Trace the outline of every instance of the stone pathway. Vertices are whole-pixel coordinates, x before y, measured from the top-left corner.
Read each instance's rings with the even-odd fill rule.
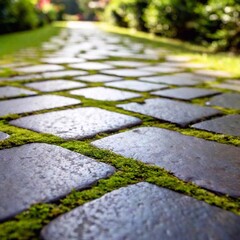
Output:
[[[72,23],[58,35],[43,43],[42,49],[26,49],[16,54],[14,63],[2,64],[1,68],[11,68],[16,74],[0,78],[0,239],[30,239],[41,238],[45,240],[92,239],[185,239],[221,239],[238,240],[240,233],[240,130],[240,104],[239,81],[226,72],[212,70],[188,57],[177,55],[164,49],[153,49],[141,43],[133,43],[128,38],[103,32],[94,25],[87,23]]]

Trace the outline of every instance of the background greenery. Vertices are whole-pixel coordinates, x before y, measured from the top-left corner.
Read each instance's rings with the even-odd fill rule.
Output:
[[[240,0],[185,0],[112,0],[108,6],[105,12],[106,19],[122,27],[126,27],[135,28],[142,31],[149,32],[162,36],[181,39],[204,45],[211,45],[213,49],[222,50],[240,51]]]

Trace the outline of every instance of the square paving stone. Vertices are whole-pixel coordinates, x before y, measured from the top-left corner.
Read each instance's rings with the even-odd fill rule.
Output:
[[[13,216],[34,204],[41,202],[47,202],[56,200],[68,194],[74,189],[82,189],[90,186],[98,180],[109,176],[114,173],[114,168],[106,164],[97,162],[92,159],[60,147],[52,145],[40,143],[34,143],[3,150],[0,151],[0,167],[1,175],[0,192],[1,196],[0,201],[0,221]]]
[[[138,91],[142,92],[154,90],[159,89],[163,89],[168,87],[165,85],[157,84],[147,83],[139,81],[131,80],[124,80],[126,81],[121,81],[110,83],[105,84],[105,86],[108,86],[113,87],[126,89]]]
[[[34,131],[53,134],[65,139],[80,139],[92,137],[99,133],[104,132],[110,132],[124,128],[140,124],[141,120],[137,118],[97,108],[91,107],[83,108],[65,110],[41,114],[33,116],[24,117],[10,122],[13,125],[33,130]]]
[[[196,124],[195,123],[192,127],[204,130],[210,131],[212,132],[225,134],[235,136],[240,136],[240,127],[239,129],[240,123],[240,115],[229,115],[218,118],[206,121]]]
[[[66,106],[75,105],[81,103],[81,102],[82,101],[71,98],[59,96],[49,95],[45,95],[43,96],[26,97],[26,98],[8,100],[0,101],[0,116],[3,116],[9,114],[14,114],[25,113],[42,110],[46,109],[50,109],[58,107],[62,107]]]
[[[159,65],[155,65],[157,66],[152,66],[141,68],[141,70],[146,71],[148,71],[156,73],[174,73],[182,71],[183,70],[175,67],[165,66]]]
[[[64,90],[76,88],[84,87],[87,85],[85,84],[73,81],[61,80],[53,80],[51,81],[37,82],[26,84],[26,86],[43,92],[59,91]]]
[[[209,105],[214,106],[219,106],[225,108],[240,109],[240,94],[228,93],[226,93],[221,95],[213,97],[210,101],[205,104]]]
[[[36,93],[36,92],[20,88],[7,86],[5,87],[0,87],[0,98],[11,97],[15,97],[24,95],[28,96],[31,95],[35,95]]]
[[[77,208],[68,213],[61,216],[51,222],[42,230],[41,234],[44,240],[53,240],[94,239],[103,240],[107,239],[148,240],[160,239],[167,240],[215,239],[222,240],[237,240],[240,233],[240,217],[234,214],[181,194],[147,183],[140,183],[122,188],[109,193],[98,199]]]
[[[88,74],[88,73],[84,71],[72,70],[65,70],[67,71],[51,72],[47,72],[42,74],[42,78],[46,78],[44,79],[51,78],[62,78],[67,77],[80,76]]]
[[[185,128],[190,123],[198,121],[202,119],[220,114],[218,110],[211,108],[198,106],[193,104],[185,103],[178,101],[166,99],[148,99],[143,103],[130,103],[118,105],[120,107],[126,110],[135,112],[151,116],[160,120],[169,121],[167,122],[175,123]]]
[[[214,87],[223,89],[227,89],[235,91],[240,91],[240,80],[229,80],[227,81],[226,81],[222,83],[214,85],[212,86]]]
[[[152,73],[147,71],[143,71],[138,69],[116,69],[112,70],[108,70],[100,71],[105,74],[114,75],[122,77],[139,77],[150,76],[154,74]]]
[[[110,76],[101,74],[97,74],[93,75],[83,76],[75,78],[75,80],[77,80],[89,82],[105,82],[118,81],[122,79],[122,78],[114,76]]]
[[[211,77],[215,77],[226,78],[231,77],[233,76],[229,73],[224,71],[216,70],[196,70],[195,73],[201,75],[209,76]]]
[[[61,57],[56,58],[45,58],[41,59],[42,62],[50,64],[63,64],[78,63],[84,62],[84,60],[79,58],[77,58],[71,57],[73,58],[65,57]]]
[[[85,63],[69,64],[68,66],[72,68],[87,70],[97,70],[110,69],[114,67],[108,64],[97,62],[85,62]]]
[[[0,141],[3,140],[7,139],[8,137],[9,139],[9,135],[5,133],[0,131]]]
[[[219,92],[212,90],[196,88],[190,88],[184,87],[186,88],[180,88],[164,90],[152,92],[151,94],[164,97],[180,99],[185,100],[190,100],[196,98],[205,97],[218,94]]]
[[[125,91],[113,89],[102,87],[94,87],[92,88],[87,88],[78,90],[74,90],[70,92],[70,93],[74,95],[78,95],[97,100],[110,101],[118,101],[125,100],[133,98],[141,97],[141,95],[139,94]]]
[[[179,178],[185,181],[194,183],[204,188],[217,192],[235,197],[240,197],[240,187],[239,183],[240,179],[240,166],[239,164],[240,148],[235,146],[227,145],[194,137],[184,135],[174,131],[152,127],[144,127],[107,137],[93,142],[93,145],[100,148],[110,150],[118,154],[153,165],[156,165],[169,171]]]
[[[13,69],[19,72],[28,73],[41,73],[50,71],[54,71],[63,70],[64,68],[63,66],[55,65],[45,64],[41,64],[43,65],[36,65],[30,66],[19,68]]]
[[[107,63],[114,66],[125,67],[134,67],[132,68],[139,67],[148,66],[149,64],[145,62],[128,61],[127,61],[107,61],[109,62],[105,62]]]
[[[171,85],[184,86],[193,86],[198,84],[202,82],[209,81],[213,81],[216,79],[214,78],[204,76],[200,76],[190,73],[179,73],[177,74],[165,76],[161,76],[149,77],[140,78],[140,80],[145,81],[147,81],[157,83],[163,83]]]

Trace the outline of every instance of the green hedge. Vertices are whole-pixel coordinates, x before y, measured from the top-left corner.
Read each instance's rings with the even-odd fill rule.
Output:
[[[231,50],[240,51],[240,0],[186,0],[112,0],[106,10],[106,17],[117,25],[125,27],[133,27],[139,30],[150,32],[163,36],[177,38],[203,44],[210,44],[215,48],[221,50]]]
[[[43,25],[56,19],[56,11],[55,13],[54,9],[50,9],[47,13],[45,13],[36,8],[34,4],[33,4],[31,0],[0,0],[0,34],[13,32],[26,30],[35,28]]]

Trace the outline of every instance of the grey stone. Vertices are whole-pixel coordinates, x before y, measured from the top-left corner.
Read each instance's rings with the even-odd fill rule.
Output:
[[[13,87],[7,86],[5,87],[0,87],[0,98],[11,97],[15,97],[24,95],[28,96],[31,95],[35,95],[36,93],[36,92],[20,88]]]
[[[78,55],[78,57],[83,58],[85,60],[103,60],[108,58],[106,55],[100,54],[95,55],[97,54],[91,54],[87,53],[89,54],[82,54]]]
[[[145,71],[149,71],[155,73],[174,73],[182,71],[183,70],[176,67],[166,66],[159,65],[155,65],[157,66],[152,66],[141,68],[141,70]]]
[[[192,127],[204,130],[210,131],[212,132],[225,134],[235,136],[240,136],[240,127],[239,129],[240,123],[240,115],[229,115],[218,118],[206,121],[196,124],[195,123]]]
[[[114,67],[108,64],[97,62],[85,62],[85,63],[69,64],[68,66],[72,68],[87,70],[97,70],[110,69]]]
[[[76,90],[71,91],[70,93],[74,95],[78,95],[93,99],[107,101],[118,101],[125,100],[133,98],[141,97],[141,95],[139,94],[125,91],[113,89],[102,87],[96,87],[92,88],[87,88]]]
[[[75,80],[78,80],[88,82],[105,82],[118,81],[122,79],[122,78],[114,76],[109,76],[101,74],[94,74],[96,75],[91,75],[79,77],[75,78]]]
[[[0,101],[0,116],[3,116],[9,114],[14,114],[25,113],[42,110],[46,109],[50,109],[58,107],[62,107],[71,105],[75,105],[81,103],[79,100],[74,99],[60,96],[48,95],[43,95],[45,96],[41,96],[27,97],[25,98],[8,100]]]
[[[181,194],[147,183],[140,183],[122,188],[109,193],[98,199],[85,204],[54,220],[43,229],[41,233],[44,240],[71,240],[82,239],[87,240],[93,239],[104,240],[109,239],[120,240],[124,239],[131,240],[151,240],[155,239],[174,240],[190,240],[194,239],[199,240],[207,239],[230,240],[236,240],[239,238],[240,230],[239,226],[240,222],[240,217],[234,214]]]
[[[179,73],[177,74],[165,76],[160,76],[150,77],[140,78],[140,80],[145,81],[153,82],[158,83],[163,83],[173,85],[184,86],[191,86],[196,85],[202,82],[210,81],[214,81],[216,79],[214,78],[204,76],[200,76],[190,73]]]
[[[13,125],[21,127],[30,129],[34,131],[53,134],[65,139],[80,139],[92,137],[99,133],[104,132],[109,132],[136,125],[141,123],[141,120],[137,118],[97,108],[91,107],[83,108],[64,110],[60,111],[41,114],[33,116],[24,117],[10,122]]]
[[[3,220],[13,216],[34,204],[41,202],[47,202],[56,200],[68,194],[74,189],[81,189],[89,187],[99,179],[107,177],[114,173],[114,168],[106,164],[97,162],[92,159],[60,147],[52,145],[40,143],[34,143],[3,150],[0,151],[0,167],[1,175],[0,192],[1,196],[0,203],[0,219]]]
[[[139,81],[131,80],[124,80],[126,81],[121,81],[110,83],[104,84],[107,86],[113,87],[126,89],[138,91],[142,92],[154,90],[159,89],[163,89],[168,87],[165,85],[149,83]]]
[[[63,66],[55,65],[45,64],[41,64],[43,65],[36,65],[19,68],[16,68],[15,70],[20,72],[27,73],[41,73],[49,71],[54,71],[63,70],[64,68]]]
[[[196,70],[195,73],[201,75],[209,76],[211,77],[215,77],[226,78],[231,77],[233,76],[229,73],[224,71],[216,70]]]
[[[0,141],[3,140],[7,139],[8,137],[9,139],[9,135],[5,133],[0,131]]]
[[[107,63],[114,66],[125,67],[139,67],[148,66],[149,64],[145,62],[128,61],[127,61],[107,61],[109,62],[105,62]]]
[[[207,105],[218,106],[225,108],[227,108],[240,109],[240,94],[226,93],[221,95],[213,97],[210,101],[206,103]]]
[[[186,100],[190,100],[196,98],[205,97],[218,94],[219,92],[213,90],[196,88],[190,88],[184,87],[186,88],[179,88],[164,90],[152,92],[151,94],[159,96]]]
[[[105,70],[101,72],[105,74],[120,76],[121,77],[139,77],[150,76],[154,74],[152,73],[147,71],[143,71],[138,69],[116,69],[112,70]]]
[[[240,179],[240,168],[239,164],[240,148],[234,146],[217,143],[215,142],[184,135],[174,131],[151,127],[145,127],[118,134],[95,141],[93,145],[100,148],[110,150],[125,157],[132,158],[152,165],[156,165],[169,171],[179,178],[185,181],[192,182],[204,188],[217,192],[235,197],[240,197],[240,187],[239,183]]]
[[[226,81],[226,82],[214,85],[211,86],[214,87],[218,88],[231,90],[236,91],[240,91],[240,84],[235,84],[231,82]]]
[[[36,80],[44,78],[40,75],[41,74],[35,75],[35,74],[33,75],[24,75],[9,77],[0,78],[0,81],[21,81]]]
[[[183,62],[163,62],[165,63],[161,63],[161,65],[166,66],[176,67],[190,69],[200,69],[208,67],[204,64],[199,63]]]
[[[76,63],[80,63],[84,62],[84,60],[79,58],[77,58],[71,57],[73,58],[67,57],[59,57],[61,58],[57,57],[59,58],[45,58],[41,59],[42,62],[50,64],[65,64]]]
[[[67,70],[65,71],[51,72],[47,72],[42,74],[42,78],[62,78],[67,77],[80,76],[85,75],[88,73],[84,71],[74,70]]]
[[[135,112],[151,116],[155,118],[177,124],[183,127],[185,127],[189,124],[200,120],[209,117],[214,116],[220,113],[218,110],[206,107],[202,107],[197,105],[166,99],[148,99],[143,103],[130,103],[118,105],[118,106],[126,110]]]
[[[85,84],[73,81],[63,80],[53,80],[51,81],[38,82],[30,83],[26,84],[26,86],[44,92],[58,91],[70,89],[77,88],[85,87],[87,85]]]
[[[192,60],[192,58],[187,56],[173,55],[169,55],[171,56],[166,56],[165,59],[170,62],[180,62],[180,63],[184,62],[188,62]]]

